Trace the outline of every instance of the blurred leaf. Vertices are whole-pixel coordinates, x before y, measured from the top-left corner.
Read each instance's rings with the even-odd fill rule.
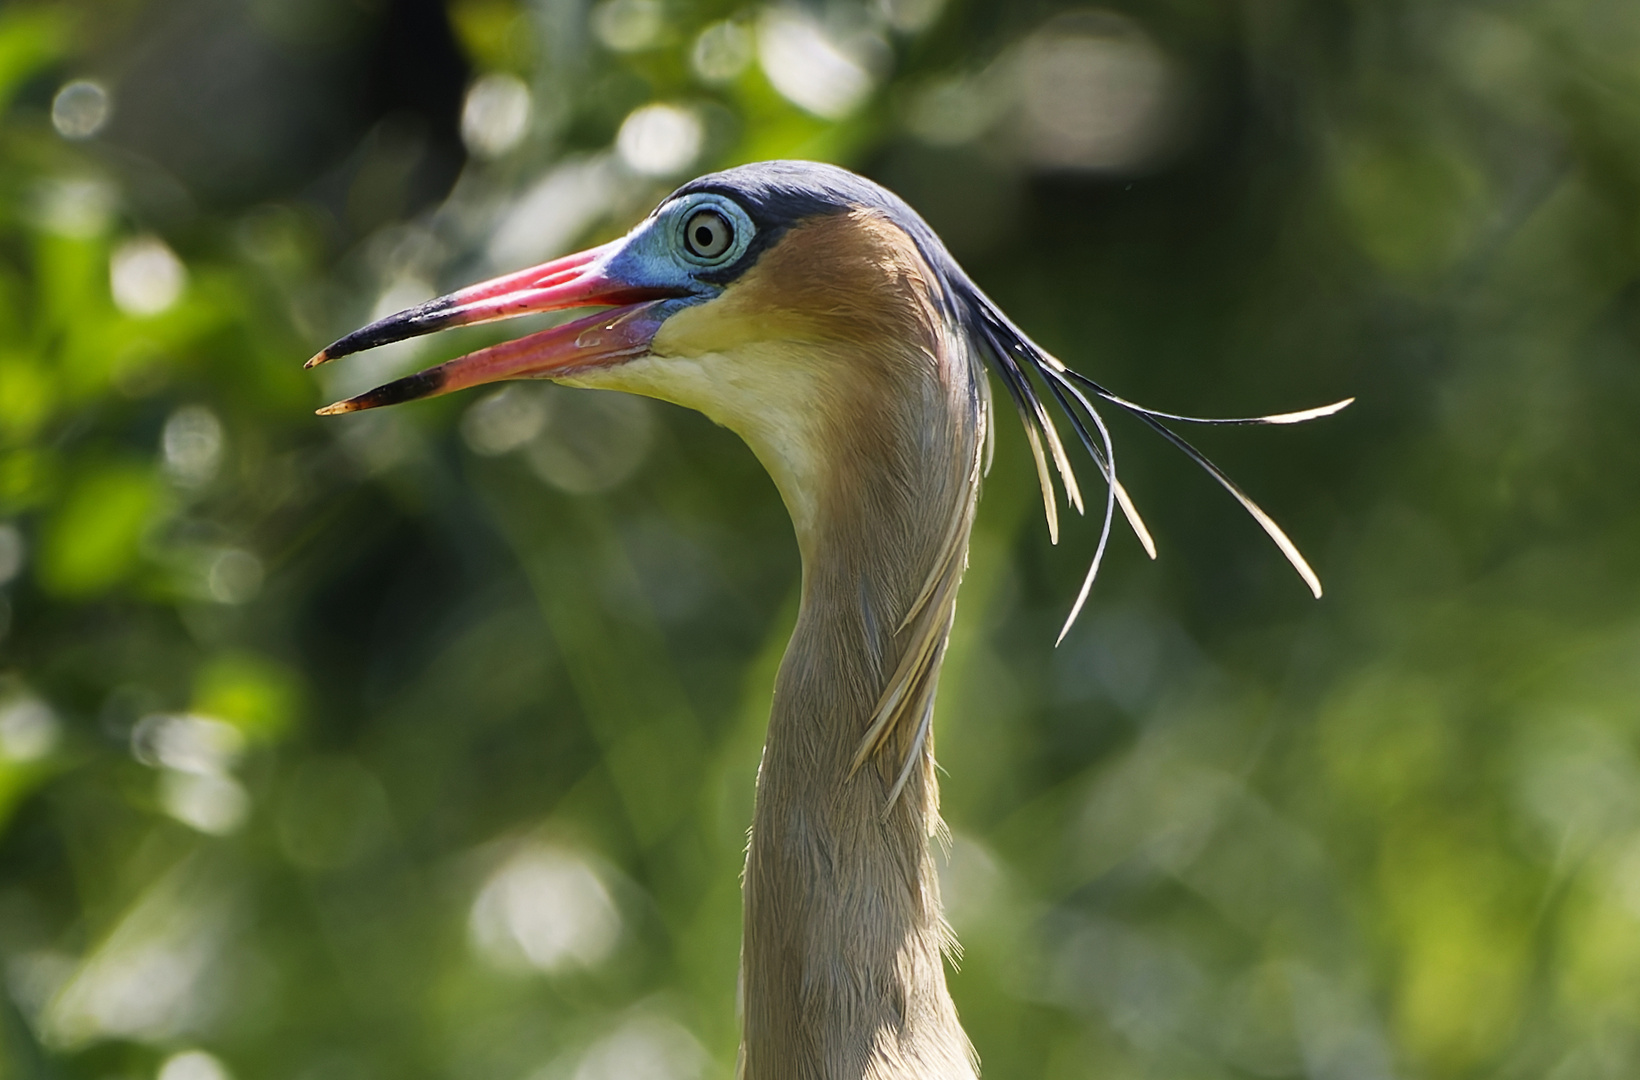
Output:
[[[49,7],[16,5],[0,13],[0,110],[4,110],[20,83],[61,56],[67,43],[70,21],[67,11]]]
[[[1471,830],[1445,835],[1424,822],[1409,824],[1392,836],[1383,871],[1386,906],[1403,943],[1397,1019],[1406,1048],[1438,1075],[1457,1075],[1481,1065],[1495,1054],[1518,1024],[1529,971],[1530,895],[1523,895],[1521,875],[1490,839]]]
[[[3,836],[15,810],[31,793],[47,781],[54,770],[42,764],[17,764],[0,759],[0,836]]]
[[[105,592],[128,576],[138,562],[140,539],[158,503],[160,491],[150,468],[131,462],[115,462],[91,468],[78,479],[49,518],[44,529],[36,574],[43,589],[66,598],[83,599]]]
[[[0,354],[0,442],[21,443],[29,440],[50,415],[56,394],[54,381],[27,354]]]
[[[1415,141],[1404,138],[1363,138],[1349,143],[1342,156],[1339,183],[1341,200],[1364,250],[1383,270],[1411,284],[1425,284],[1431,276],[1447,269],[1466,252],[1475,237],[1486,208],[1484,175],[1448,140]]]
[[[196,676],[192,708],[196,712],[231,722],[253,742],[266,743],[277,742],[289,733],[300,716],[301,696],[300,680],[295,672],[267,658],[248,653],[230,653],[216,657],[200,669]]]
[[[449,16],[462,45],[480,70],[527,71],[533,59],[533,44],[528,15],[523,5],[514,0],[455,0],[449,6]]]
[[[25,448],[0,453],[0,513],[14,513],[40,505],[56,494],[62,464],[57,454],[47,451]]]

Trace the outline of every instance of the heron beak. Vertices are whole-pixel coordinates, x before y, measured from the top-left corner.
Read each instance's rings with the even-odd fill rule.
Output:
[[[607,260],[624,242],[616,241],[522,271],[483,282],[386,317],[341,338],[306,362],[308,368],[357,352],[451,328],[582,306],[606,306],[608,310],[459,357],[318,410],[318,415],[335,415],[449,393],[462,388],[506,379],[558,377],[643,354],[665,317],[655,310],[660,301],[679,295],[676,291],[638,285],[608,274]]]

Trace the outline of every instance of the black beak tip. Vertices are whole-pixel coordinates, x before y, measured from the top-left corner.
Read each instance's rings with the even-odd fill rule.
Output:
[[[335,416],[414,400],[439,394],[445,386],[446,376],[438,367],[398,379],[354,397],[339,401],[316,410],[316,416]]]
[[[451,325],[454,320],[451,309],[457,305],[448,297],[440,297],[378,320],[335,341],[306,362],[303,369],[310,369],[338,358],[433,332]]]

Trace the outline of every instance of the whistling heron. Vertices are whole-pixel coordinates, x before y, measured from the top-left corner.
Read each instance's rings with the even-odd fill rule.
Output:
[[[1118,505],[1153,558],[1155,546],[1117,478],[1110,438],[1092,402],[1099,398],[1134,414],[1189,454],[1243,503],[1319,597],[1320,583],[1282,531],[1219,470],[1162,423],[1195,419],[1147,410],[1112,394],[1037,347],[971,282],[923,220],[894,194],[841,168],[805,162],[767,162],[704,176],[680,188],[622,239],[424,303],[347,335],[311,359],[311,365],[439,329],[585,305],[608,310],[472,353],[320,410],[327,415],[392,404],[502,379],[536,378],[647,395],[696,409],[742,436],[772,476],[792,518],[803,563],[800,613],[775,685],[744,875],[742,1075],[750,1080],[972,1079],[978,1064],[946,989],[942,956],[954,941],[943,918],[930,842],[940,823],[929,723],[992,430],[987,364],[1019,407],[1039,475],[1050,532],[1058,537],[1051,459],[1069,504],[1083,508],[1076,477],[1037,387],[1045,386],[1105,479],[1104,528],[1066,629],[1087,597]],[[1337,411],[1345,401],[1317,410],[1217,423],[1291,423]]]

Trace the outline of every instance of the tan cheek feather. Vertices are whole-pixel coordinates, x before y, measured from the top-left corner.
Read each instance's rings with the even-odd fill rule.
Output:
[[[651,344],[650,355],[564,380],[572,384],[621,390],[663,399],[698,411],[742,436],[774,479],[801,534],[814,519],[815,505],[861,432],[888,421],[880,412],[897,397],[894,384],[911,375],[927,376],[935,324],[922,258],[904,232],[878,215],[859,211],[813,219],[790,229],[757,263],[713,300],[681,310],[664,323]]]
[[[789,229],[753,266],[713,301],[686,309],[669,319],[656,338],[651,351],[660,356],[685,356],[734,351],[755,341],[803,342],[848,347],[867,363],[874,357],[892,354],[908,343],[928,343],[932,329],[925,263],[904,231],[875,212],[858,211],[810,219]]]

